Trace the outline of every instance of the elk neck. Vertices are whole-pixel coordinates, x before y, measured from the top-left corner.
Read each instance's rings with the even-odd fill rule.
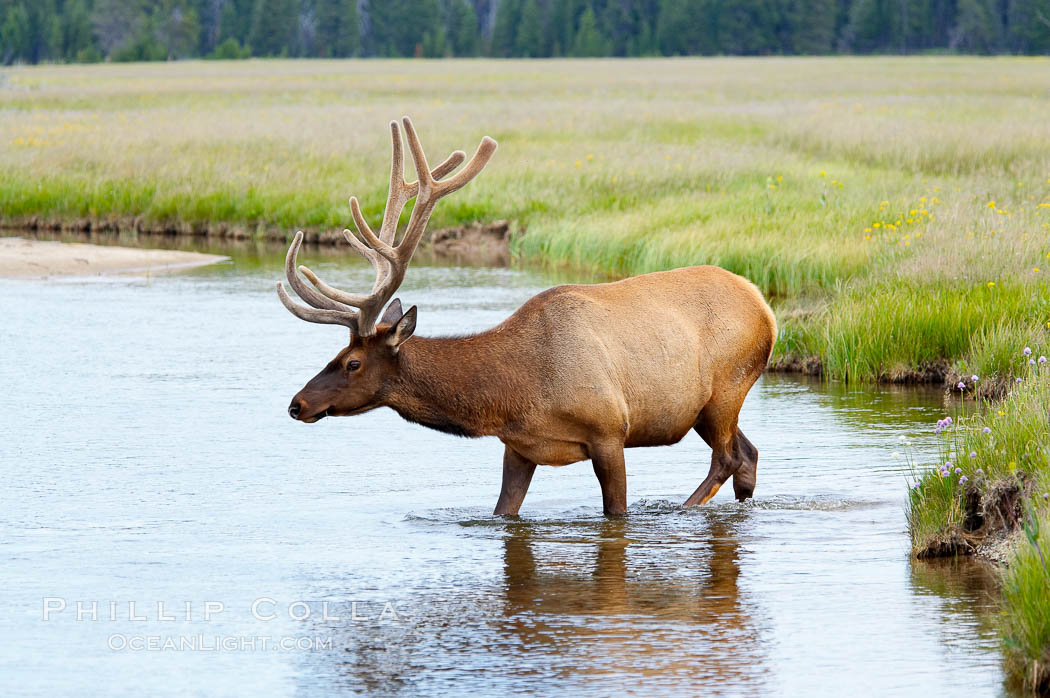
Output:
[[[461,337],[439,338],[413,337],[404,343],[399,352],[399,374],[391,382],[382,401],[408,420],[443,432],[470,437],[502,434],[511,422],[526,412],[531,391],[527,390],[525,376],[515,357],[508,356],[507,341],[500,341],[498,328],[481,334]]]

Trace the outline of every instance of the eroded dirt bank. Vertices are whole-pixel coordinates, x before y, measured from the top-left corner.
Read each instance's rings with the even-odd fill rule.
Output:
[[[34,232],[117,233],[131,230],[138,234],[162,237],[193,236],[230,241],[256,239],[280,243],[288,243],[295,231],[291,229],[263,226],[253,228],[245,225],[224,223],[157,223],[138,218],[51,220],[38,217],[30,217],[22,219],[6,219],[2,224],[4,228]],[[481,265],[504,266],[510,262],[509,246],[511,227],[507,220],[488,223],[476,223],[429,231],[424,236],[421,245],[427,248],[437,257],[452,261]],[[307,244],[346,246],[341,229],[321,230],[307,228],[303,230]]]

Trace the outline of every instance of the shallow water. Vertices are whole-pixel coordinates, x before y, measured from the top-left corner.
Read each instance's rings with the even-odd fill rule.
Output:
[[[628,450],[630,516],[605,520],[596,480],[588,464],[538,470],[519,521],[489,516],[499,490],[502,447],[496,440],[463,440],[408,424],[388,410],[304,426],[284,414],[289,398],[340,349],[345,330],[299,322],[280,306],[273,291],[280,260],[274,255],[240,253],[232,262],[175,276],[0,283],[0,383],[8,400],[0,428],[0,474],[3,478],[0,692],[6,695],[326,695],[355,692],[414,695],[512,692],[633,693],[996,695],[1005,693],[994,626],[994,578],[979,564],[931,565],[910,560],[904,508],[907,475],[892,454],[901,435],[914,437],[913,450],[928,448],[929,424],[943,414],[938,395],[919,391],[859,389],[768,375],[755,387],[743,409],[741,427],[761,451],[756,499],[738,506],[727,487],[706,507],[685,511],[679,506],[705,475],[710,452],[695,433],[674,447]],[[494,325],[551,279],[535,272],[416,265],[400,296],[420,306],[419,334],[462,332]],[[327,278],[356,289],[371,284],[368,268],[331,258],[311,262]],[[76,603],[98,610],[77,620]],[[271,646],[293,637],[291,650]]]

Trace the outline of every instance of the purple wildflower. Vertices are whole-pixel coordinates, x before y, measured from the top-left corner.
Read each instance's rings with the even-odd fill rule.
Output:
[[[966,386],[964,382],[960,381],[957,386],[957,388],[961,390],[965,390]]]
[[[976,471],[976,475],[981,476],[985,475],[983,469],[979,468]]]
[[[1016,383],[1020,383],[1022,382],[1022,378],[1018,377],[1017,379],[1016,377]]]
[[[985,427],[982,431],[986,434],[991,434],[992,431],[990,427]]]
[[[977,375],[973,375],[972,374],[971,379],[973,382],[977,382],[979,379]]]
[[[960,474],[963,472],[961,468],[960,467],[956,467],[954,472],[956,473],[954,474]]]
[[[973,459],[977,457],[977,453],[972,451],[969,455],[970,458]]]
[[[1038,360],[1039,365],[1047,362],[1047,357],[1042,355],[1041,355]]]
[[[1031,348],[1026,346],[1023,351],[1024,356],[1030,356],[1032,352]]]
[[[959,481],[960,483],[967,482],[968,480],[967,476],[964,475],[960,477]]]
[[[1028,365],[1035,365],[1036,363],[1037,362],[1033,359],[1030,359],[1028,363],[1030,364]]]
[[[920,481],[915,481],[912,486],[912,489],[917,489],[919,488],[921,484]]]

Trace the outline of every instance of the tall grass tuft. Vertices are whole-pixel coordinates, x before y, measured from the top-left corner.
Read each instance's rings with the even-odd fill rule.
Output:
[[[1012,558],[1003,578],[1003,596],[1005,608],[1002,619],[1002,633],[1008,661],[1015,674],[1021,677],[1026,687],[1033,692],[1043,694],[1050,692],[1050,569],[1048,561],[1050,554],[1050,517],[1037,515],[1029,504],[1024,521],[1025,540]]]

